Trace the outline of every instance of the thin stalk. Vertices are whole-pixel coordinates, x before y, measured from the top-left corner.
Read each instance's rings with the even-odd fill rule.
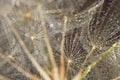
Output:
[[[90,72],[93,67],[105,57],[117,46],[118,42],[115,43],[111,46],[113,47],[111,47],[106,51],[100,55],[98,59],[91,63],[85,70],[82,75],[82,79],[85,78],[86,75]]]
[[[10,27],[12,31],[18,40],[18,41],[20,44],[25,53],[28,57],[37,70],[42,77],[46,80],[51,80],[49,76],[47,74],[42,68],[31,54],[28,49],[24,42],[20,36],[18,32],[14,27]]]
[[[85,59],[82,64],[80,69],[77,75],[74,75],[76,76],[72,79],[75,80],[81,80],[82,76],[81,77],[84,67],[84,66],[87,62],[88,59],[92,53],[95,49],[95,47],[94,45],[88,54],[87,54]]]
[[[62,39],[60,47],[61,56],[60,57],[60,64],[61,62],[60,69],[60,76],[61,80],[65,79],[64,78],[65,71],[64,67],[65,69],[64,60],[64,47],[65,37],[67,24],[68,19],[65,15],[64,20],[64,25],[63,30]]]
[[[11,80],[11,79],[4,76],[0,74],[0,80]]]
[[[111,80],[120,80],[120,76],[117,77]]]
[[[53,73],[54,77],[55,80],[59,80],[58,68],[56,64],[55,59],[53,54],[54,54],[51,46],[50,43],[47,32],[46,24],[43,12],[44,12],[42,9],[42,5],[41,3],[38,7],[40,11],[40,15],[41,23],[43,30],[45,33],[43,34],[44,36],[44,40],[47,47],[50,59],[53,69]]]
[[[63,11],[60,9],[55,10],[57,9],[51,9],[53,10],[47,10],[46,9],[45,14],[54,14],[61,13]]]
[[[92,48],[86,57],[81,66],[80,70],[76,76],[75,74],[75,78],[74,76],[73,80],[81,80],[82,76],[81,77],[84,66],[86,63],[88,59],[92,53],[95,49],[95,45],[91,44],[94,46]],[[100,3],[99,3],[95,6],[89,9],[88,12],[94,11],[104,3],[104,0],[101,0]],[[90,24],[90,19],[89,22]],[[89,31],[88,33],[90,34]],[[88,24],[88,26],[89,26],[89,25]],[[91,43],[92,43],[92,42],[91,41]]]
[[[27,77],[31,79],[32,80],[39,80],[39,78],[33,74],[29,72],[24,69],[19,65],[18,65],[15,63],[11,61],[11,59],[5,56],[1,53],[0,52],[0,57],[10,64],[12,66],[19,72],[20,72],[26,76]]]

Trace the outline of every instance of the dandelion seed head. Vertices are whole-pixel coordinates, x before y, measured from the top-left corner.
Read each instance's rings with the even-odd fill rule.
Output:
[[[12,31],[8,30],[9,25],[10,26],[15,28],[33,57],[34,57],[37,63],[46,71],[50,70],[51,71],[53,69],[50,62],[49,57],[49,53],[45,44],[44,37],[45,39],[44,34],[46,34],[43,30],[43,25],[41,25],[42,20],[41,19],[40,13],[42,12],[45,23],[45,26],[47,30],[48,39],[50,40],[50,44],[52,47],[54,54],[55,60],[57,63],[58,69],[60,65],[60,46],[62,38],[64,23],[64,16],[68,17],[67,29],[66,31],[64,44],[63,51],[64,51],[65,73],[67,73],[67,76],[68,80],[70,80],[77,74],[81,67],[81,65],[85,59],[86,56],[89,52],[89,50],[92,46],[95,50],[90,57],[85,65],[85,67],[94,60],[101,54],[105,51],[110,48],[112,44],[113,44],[120,39],[120,23],[119,25],[120,19],[119,21],[120,15],[120,8],[119,10],[120,5],[120,1],[118,0],[41,0],[43,1],[37,0],[14,0],[10,1],[5,0],[1,0],[0,7],[1,7],[0,18],[0,52],[4,52],[2,53],[5,54],[6,58],[14,59],[13,61],[18,64],[22,66],[32,73],[39,76],[41,80],[43,80],[40,75],[38,75],[38,72],[31,63],[27,56],[24,53],[19,43],[18,44],[19,40],[16,39],[15,34],[12,33]],[[90,77],[86,77],[86,80],[109,80],[115,77],[119,74],[119,69],[117,65],[120,65],[119,60],[120,55],[119,54],[119,45],[117,50],[112,51],[113,54],[109,55],[98,64],[94,64],[95,68],[92,69],[88,75]],[[27,78],[23,78],[27,76],[18,72],[5,61],[0,58],[0,74],[4,74],[4,76],[6,76],[15,80],[30,80]],[[40,8],[41,3],[42,5],[42,11]],[[104,1],[104,3],[100,4],[101,1]],[[98,54],[95,57],[94,54]],[[52,73],[49,74],[52,75]],[[91,68],[93,67],[88,67]]]

